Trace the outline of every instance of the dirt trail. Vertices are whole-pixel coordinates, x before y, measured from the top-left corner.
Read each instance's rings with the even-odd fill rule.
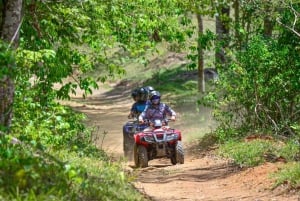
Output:
[[[271,190],[272,180],[269,179],[268,173],[273,172],[279,169],[281,165],[280,163],[267,163],[261,166],[245,170],[241,170],[233,167],[225,161],[219,159],[210,153],[201,153],[196,154],[191,148],[189,142],[183,141],[185,148],[185,164],[172,166],[169,160],[162,159],[150,161],[148,168],[140,169],[134,169],[132,161],[124,164],[124,169],[130,172],[136,176],[135,186],[151,200],[160,201],[172,201],[176,200],[193,201],[235,201],[239,200],[246,201],[300,201],[299,195],[284,194],[282,189]],[[114,157],[119,158],[123,156],[122,143],[122,126],[127,120],[127,115],[132,102],[128,95],[130,90],[123,87],[115,87],[112,91],[102,89],[94,92],[93,96],[89,97],[84,100],[80,98],[80,93],[68,103],[75,109],[88,115],[87,123],[97,128],[94,133],[97,146],[102,148],[108,153]],[[179,119],[177,123],[184,135],[188,135],[188,131]]]

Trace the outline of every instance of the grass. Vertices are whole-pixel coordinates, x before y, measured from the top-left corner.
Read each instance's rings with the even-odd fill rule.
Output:
[[[274,187],[278,187],[278,186],[283,184],[287,184],[289,185],[291,189],[299,189],[300,187],[300,163],[298,162],[291,162],[287,164],[278,172],[273,174],[272,177],[276,179],[276,183],[275,183]]]
[[[291,189],[296,189],[300,187],[300,162],[296,162],[300,160],[300,154],[299,145],[292,140],[285,142],[280,141],[276,140],[262,140],[258,139],[246,142],[236,141],[229,141],[219,147],[218,153],[220,156],[231,159],[233,162],[241,167],[251,167],[263,164],[267,161],[272,162],[283,161],[287,164],[279,171],[271,175],[276,181],[274,187],[277,187],[282,184],[287,185]]]
[[[235,164],[239,165],[241,167],[251,167],[259,165],[265,162],[265,158],[266,154],[272,152],[273,146],[271,142],[258,140],[252,140],[254,141],[246,142],[240,142],[230,141],[225,143],[224,145],[220,146],[219,153],[222,157],[229,158],[233,160]]]
[[[99,158],[93,157],[80,156],[80,158],[76,153],[60,151],[57,155],[65,160],[69,162],[70,166],[72,166],[79,170],[81,169],[86,171],[85,181],[79,180],[80,186],[77,186],[78,190],[82,193],[82,198],[90,200],[130,200],[141,201],[146,200],[130,183],[131,178],[126,176],[121,163],[116,162],[99,160]]]
[[[282,159],[287,162],[291,162],[300,159],[300,152],[298,144],[290,141],[285,142],[277,140],[254,139],[250,141],[230,141],[226,142],[220,146],[219,153],[222,157],[231,158],[237,165],[242,166],[250,167],[259,165],[267,161],[275,162]]]
[[[104,156],[98,155],[99,150],[95,149],[91,150],[89,154],[79,154],[78,152],[62,149],[50,152],[51,154],[38,150],[33,147],[17,144],[15,145],[3,143],[5,139],[1,139],[2,145],[7,145],[1,147],[1,168],[0,191],[0,200],[7,200],[18,201],[25,200],[30,201],[51,200],[55,201],[74,200],[128,200],[141,201],[146,200],[130,183],[129,177],[126,176],[120,163],[111,162],[108,158],[104,159],[105,157],[104,153],[100,151]]]

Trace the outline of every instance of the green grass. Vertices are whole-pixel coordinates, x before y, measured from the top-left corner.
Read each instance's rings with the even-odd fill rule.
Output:
[[[272,177],[276,179],[276,183],[275,183],[274,187],[276,187],[282,184],[287,184],[289,185],[291,189],[299,189],[300,187],[300,163],[298,162],[293,162],[286,164],[281,170],[273,174]]]
[[[242,142],[240,141],[228,141],[221,145],[218,151],[219,155],[223,157],[233,159],[234,163],[242,167],[249,167],[256,166],[262,164],[267,161],[274,162],[281,158],[286,161],[291,162],[300,159],[300,153],[299,146],[297,143],[290,141],[284,142],[276,140],[267,140],[258,139],[254,140]]]
[[[228,141],[220,145],[217,153],[222,157],[226,158],[230,160],[235,164],[241,167],[251,167],[260,165],[266,162],[271,162],[284,161],[287,163],[279,171],[269,176],[273,177],[275,179],[275,183],[274,188],[275,188],[283,184],[287,186],[290,189],[299,189],[300,185],[300,152],[299,145],[296,140],[291,139],[286,141],[282,141],[274,137],[270,139],[272,140],[256,139],[249,141],[236,140],[232,141]],[[206,137],[207,139],[210,137]]]
[[[233,141],[227,142],[219,148],[219,154],[223,157],[232,159],[233,161],[241,167],[250,167],[259,165],[265,162],[265,154],[266,154],[271,151],[273,147],[271,142],[266,141],[255,140],[248,142],[231,142]]]

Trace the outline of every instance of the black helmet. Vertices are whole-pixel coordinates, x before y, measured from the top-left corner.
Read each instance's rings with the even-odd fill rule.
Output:
[[[131,94],[132,97],[135,102],[138,94],[138,89],[134,89]]]
[[[159,92],[157,91],[152,91],[150,95],[150,100],[152,104],[156,104],[155,105],[160,103],[160,100],[161,96]]]
[[[148,95],[148,91],[143,87],[142,87],[138,90],[137,94],[138,92],[139,101],[147,101]]]

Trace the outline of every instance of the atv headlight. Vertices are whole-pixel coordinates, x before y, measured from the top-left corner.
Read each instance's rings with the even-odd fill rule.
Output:
[[[154,137],[152,136],[144,136],[144,141],[150,142],[154,142]]]
[[[176,134],[172,134],[167,136],[167,141],[176,140],[178,140],[178,135]]]

